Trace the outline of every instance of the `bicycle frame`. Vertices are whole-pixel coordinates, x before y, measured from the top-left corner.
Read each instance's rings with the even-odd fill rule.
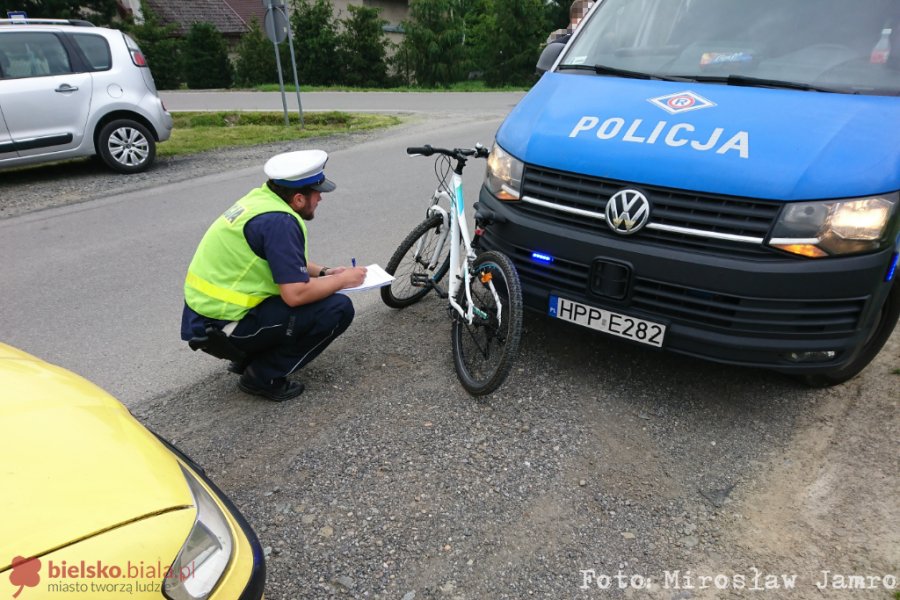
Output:
[[[426,215],[440,214],[444,224],[442,232],[429,263],[430,269],[435,269],[450,232],[450,265],[448,294],[449,304],[467,323],[472,324],[474,317],[487,318],[486,314],[474,307],[471,296],[471,276],[469,265],[476,258],[467,224],[461,174],[452,169],[451,184],[454,190],[452,194],[443,189],[436,190],[432,197],[432,203]],[[487,282],[496,302],[498,324],[501,320],[502,303],[492,282]],[[455,300],[460,285],[464,285],[468,308],[464,309]],[[446,199],[450,207],[450,215],[438,204],[442,199]],[[416,250],[416,257],[420,256],[425,239],[421,239]]]

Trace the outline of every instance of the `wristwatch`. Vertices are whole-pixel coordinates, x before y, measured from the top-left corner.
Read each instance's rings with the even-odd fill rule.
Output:
[[[331,267],[322,267],[319,272],[318,276],[321,277],[326,276],[327,274],[327,270]]]

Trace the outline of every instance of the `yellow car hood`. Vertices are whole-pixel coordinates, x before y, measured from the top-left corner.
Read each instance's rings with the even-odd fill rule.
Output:
[[[175,457],[114,398],[79,376],[0,343],[0,505],[4,514],[0,520],[0,573],[9,566],[13,558],[36,556],[125,523],[173,509],[192,507],[193,498]]]

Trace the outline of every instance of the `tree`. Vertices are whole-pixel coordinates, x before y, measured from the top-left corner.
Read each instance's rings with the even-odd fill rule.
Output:
[[[185,78],[189,89],[227,88],[232,86],[233,68],[228,57],[226,44],[222,35],[212,24],[200,22],[192,25],[185,40],[183,60]]]
[[[543,0],[492,0],[494,25],[493,37],[485,73],[485,80],[489,85],[526,84],[534,80],[535,66],[549,31]]]
[[[331,85],[337,82],[341,71],[340,59],[338,53],[339,40],[336,20],[329,0],[292,0],[291,26],[293,32],[299,80],[301,84],[324,85]]]
[[[343,29],[338,38],[340,51],[343,61],[342,83],[353,86],[364,87],[384,87],[388,80],[386,59],[388,42],[383,32],[383,25],[388,22],[379,17],[380,9],[370,7],[349,5],[349,17],[342,21]]]
[[[25,11],[30,18],[43,18],[86,19],[99,26],[108,26],[118,19],[118,6],[116,0],[0,0],[0,16],[5,19],[7,11]]]
[[[417,84],[424,86],[446,85],[461,80],[464,74],[466,53],[464,47],[465,29],[461,11],[454,0],[412,0],[410,7],[410,19],[404,22],[405,38],[401,45],[401,51],[411,66]]]
[[[142,2],[142,13],[145,21],[139,25],[130,25],[127,29],[139,44],[151,70],[156,84],[159,89],[177,89],[184,80],[181,68],[182,40],[176,37],[177,25],[173,24],[164,25],[146,2]]]
[[[458,0],[463,4],[464,12],[466,71],[469,77],[481,77],[487,65],[490,64],[496,28],[492,0]]]
[[[570,21],[570,17],[569,13],[572,2],[569,0],[548,0],[544,7],[550,31],[568,28]]]
[[[243,35],[236,49],[238,55],[235,66],[235,83],[240,86],[249,87],[266,83],[277,83],[278,77],[276,61],[273,44],[263,32],[255,18],[250,21],[249,31]],[[279,44],[283,80],[288,82],[293,80],[285,74],[290,72],[290,58],[284,50],[287,44]]]

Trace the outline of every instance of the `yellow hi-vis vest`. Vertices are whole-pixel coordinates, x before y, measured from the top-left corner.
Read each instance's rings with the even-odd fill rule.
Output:
[[[184,286],[185,301],[189,307],[199,314],[213,319],[237,321],[244,317],[249,310],[268,298],[281,294],[275,282],[268,262],[255,254],[248,243],[242,230],[249,220],[261,214],[273,212],[287,213],[296,219],[304,236],[304,252],[308,258],[308,238],[306,226],[302,218],[264,184],[239,200],[213,223],[204,235],[190,264]]]

